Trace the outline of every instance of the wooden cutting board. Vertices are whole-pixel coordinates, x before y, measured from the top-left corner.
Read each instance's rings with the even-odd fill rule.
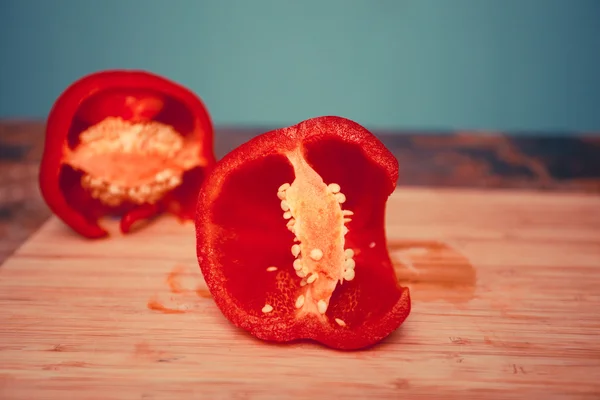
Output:
[[[214,305],[196,264],[193,225],[181,225],[166,216],[132,235],[93,242],[76,237],[56,219],[50,220],[0,268],[0,399],[147,399],[420,398],[493,399],[497,398],[542,399],[600,399],[600,196],[517,192],[402,189],[390,197],[387,219],[388,245],[400,279],[411,287],[414,302],[412,314],[399,330],[374,348],[353,352],[338,352],[313,343],[278,345],[263,343],[230,325]]]

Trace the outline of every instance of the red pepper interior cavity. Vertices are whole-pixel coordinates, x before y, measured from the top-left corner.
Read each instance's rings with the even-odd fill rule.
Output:
[[[130,89],[126,90],[119,88],[105,90],[85,100],[77,112],[77,118],[92,125],[100,122],[108,116],[119,116],[126,120],[134,122],[140,122],[152,120],[164,109],[166,99],[161,93],[150,89]]]
[[[126,96],[118,91],[100,92],[85,102],[82,107],[83,112],[77,112],[68,137],[69,149],[64,158],[64,166],[72,168],[76,174],[66,172],[61,175],[61,187],[65,190],[82,188],[87,194],[105,206],[116,208],[129,205],[155,204],[183,182],[183,173],[206,164],[207,160],[201,158],[201,142],[187,135],[193,127],[193,115],[176,101],[164,98],[158,93],[145,92],[143,97],[139,96],[128,102]],[[68,196],[73,207],[80,205],[80,196]],[[146,104],[151,109],[146,112]],[[73,183],[78,180],[81,186]],[[157,104],[161,109],[157,113]],[[90,124],[89,120],[98,122]]]

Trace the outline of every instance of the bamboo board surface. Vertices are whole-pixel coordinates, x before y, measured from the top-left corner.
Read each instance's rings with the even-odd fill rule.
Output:
[[[600,196],[519,192],[416,189],[402,189],[389,198],[387,214],[388,244],[399,278],[412,288],[413,310],[403,327],[372,349],[353,352],[338,352],[313,343],[278,345],[263,343],[230,325],[214,305],[196,264],[193,225],[181,225],[166,216],[129,236],[112,236],[109,240],[90,242],[75,236],[56,219],[51,219],[0,268],[0,399],[145,399],[420,398],[493,399],[497,398],[600,399]]]

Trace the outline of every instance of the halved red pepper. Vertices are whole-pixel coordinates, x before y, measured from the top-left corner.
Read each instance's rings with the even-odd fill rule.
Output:
[[[213,144],[213,127],[208,111],[200,98],[183,86],[158,75],[144,71],[126,70],[109,70],[91,74],[81,78],[69,86],[57,99],[48,115],[44,151],[40,167],[39,182],[42,195],[51,210],[77,233],[89,238],[101,238],[109,233],[97,223],[99,218],[110,215],[121,216],[120,230],[126,234],[136,221],[152,217],[162,212],[172,212],[184,220],[193,220],[199,187],[208,171],[215,163]]]
[[[218,307],[229,321],[260,339],[281,342],[310,339],[337,349],[356,349],[375,344],[400,326],[411,312],[410,290],[399,285],[387,250],[384,224],[387,198],[394,191],[398,175],[398,161],[374,135],[356,123],[340,117],[327,116],[310,119],[293,126],[264,133],[243,144],[220,160],[202,186],[198,199],[196,225],[198,262],[209,289]]]

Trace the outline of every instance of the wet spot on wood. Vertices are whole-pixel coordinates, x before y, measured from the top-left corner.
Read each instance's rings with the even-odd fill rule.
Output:
[[[199,288],[195,290],[198,297],[210,299],[212,297],[209,291],[205,289]]]
[[[398,280],[402,285],[411,288],[411,298],[416,301],[437,301],[442,300],[454,304],[458,304],[468,302],[474,298],[476,283],[476,271],[473,266],[465,256],[447,244],[437,241],[392,241],[387,244]]]
[[[182,286],[181,281],[180,283],[181,278],[185,273],[186,267],[182,265],[176,265],[173,269],[167,276],[166,281],[170,289],[171,293],[182,293],[186,291]]]
[[[410,386],[410,384],[408,380],[407,379],[399,378],[392,381],[392,385],[395,389],[400,390],[404,390],[409,388]]]
[[[188,310],[187,309],[171,308],[167,307],[160,302],[156,298],[152,298],[148,301],[147,305],[148,309],[155,311],[158,311],[167,314],[180,314],[184,313]]]
[[[171,293],[178,294],[190,293],[195,292],[197,296],[204,298],[211,298],[210,292],[207,290],[202,278],[199,268],[193,268],[183,265],[176,265],[167,276],[166,281]]]
[[[212,298],[206,287],[199,269],[187,265],[177,264],[165,276],[166,292],[156,294],[149,299],[147,305],[148,309],[168,314],[183,314],[195,309],[199,306],[198,298]]]

